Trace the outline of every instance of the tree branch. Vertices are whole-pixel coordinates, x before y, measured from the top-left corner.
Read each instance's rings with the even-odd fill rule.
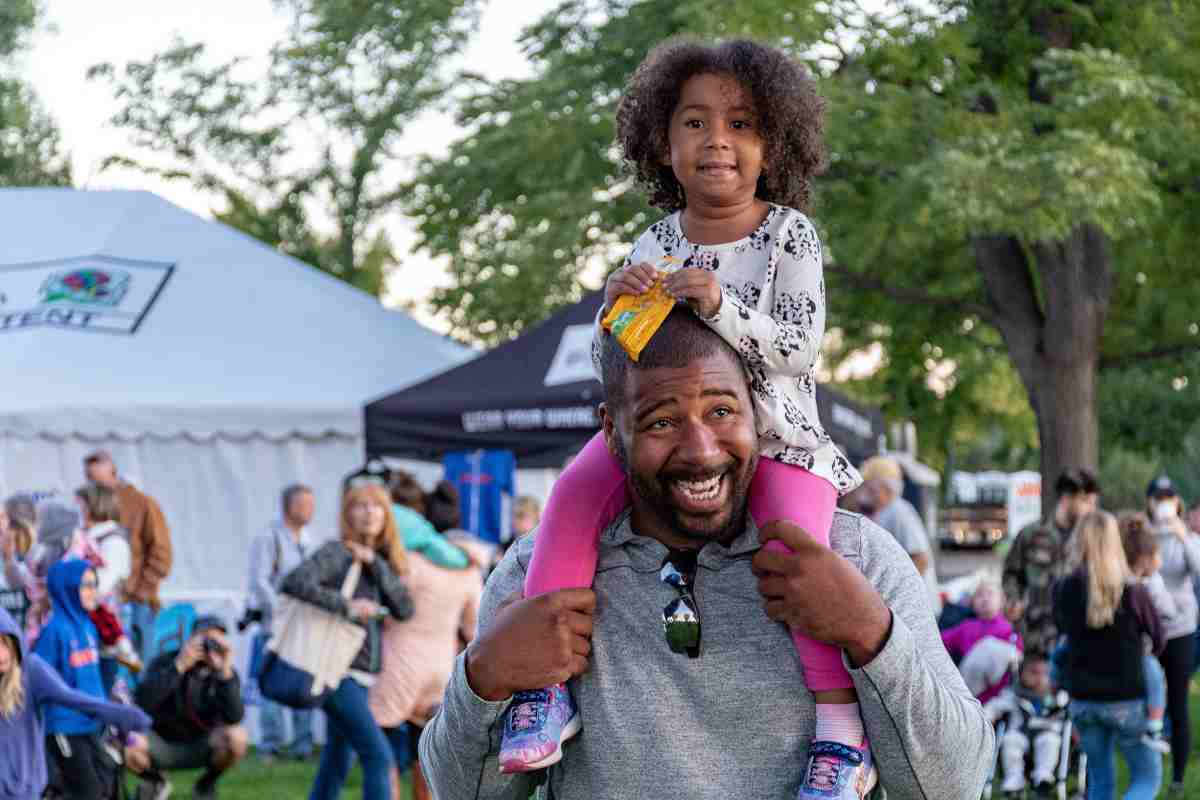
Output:
[[[994,324],[994,312],[983,304],[972,302],[962,297],[949,297],[937,295],[921,289],[890,285],[875,277],[858,272],[835,262],[829,262],[824,265],[826,272],[839,276],[856,288],[879,293],[895,301],[906,304],[932,306],[940,308],[953,309],[967,315],[977,316],[990,324]]]
[[[1118,355],[1102,356],[1099,362],[1099,370],[1119,369],[1137,365],[1143,362],[1168,358],[1195,353],[1200,353],[1200,342],[1193,342],[1165,345],[1138,352]]]

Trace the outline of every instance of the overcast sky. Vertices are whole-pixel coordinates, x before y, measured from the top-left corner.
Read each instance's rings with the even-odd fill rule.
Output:
[[[201,215],[210,216],[209,200],[181,182],[168,183],[131,171],[98,171],[105,156],[130,150],[125,134],[106,123],[117,107],[106,87],[85,80],[87,67],[105,61],[119,65],[131,60],[144,60],[168,47],[174,35],[205,43],[214,62],[241,56],[265,62],[271,45],[282,37],[287,23],[267,0],[104,0],[46,0],[46,29],[37,34],[23,66],[42,103],[57,121],[72,162],[76,185],[92,189],[131,188],[151,190]],[[557,4],[557,0],[490,0],[479,33],[462,58],[471,68],[494,78],[527,76],[529,70],[515,43],[520,30]],[[388,303],[424,298],[432,287],[444,279],[444,270],[421,256],[405,256],[404,267],[388,286]],[[439,152],[458,132],[449,117],[429,114],[409,125],[403,144],[404,153]],[[407,251],[413,240],[411,229],[400,219],[388,228],[399,253]],[[426,314],[418,315],[425,323],[433,322]]]

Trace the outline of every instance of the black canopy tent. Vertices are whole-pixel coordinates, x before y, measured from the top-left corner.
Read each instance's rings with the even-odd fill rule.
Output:
[[[447,452],[478,449],[512,450],[520,467],[559,467],[599,429],[596,407],[602,398],[601,384],[594,377],[591,364],[592,325],[602,302],[602,292],[593,292],[518,337],[440,375],[370,403],[365,410],[365,437],[368,458],[393,457],[437,461]],[[875,452],[885,424],[879,411],[865,408],[832,391],[818,387],[819,417],[833,438],[856,464]]]

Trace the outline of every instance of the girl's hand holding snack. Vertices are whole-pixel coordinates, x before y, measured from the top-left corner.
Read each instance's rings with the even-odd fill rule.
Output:
[[[607,281],[605,291],[605,314],[611,311],[619,297],[623,295],[638,296],[648,291],[659,276],[654,266],[646,262],[642,262],[622,267],[611,274]]]
[[[701,318],[710,319],[719,312],[722,302],[721,287],[712,271],[694,268],[685,268],[672,273],[664,279],[664,287],[673,297],[685,301]]]

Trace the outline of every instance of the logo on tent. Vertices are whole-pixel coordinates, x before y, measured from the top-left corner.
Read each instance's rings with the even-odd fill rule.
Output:
[[[48,304],[63,301],[67,301],[80,304],[113,307],[118,306],[127,292],[131,276],[126,272],[114,270],[109,271],[97,268],[86,268],[49,276],[41,289],[41,301]]]
[[[43,327],[128,334],[136,332],[162,291],[174,268],[174,264],[126,259],[98,255],[44,262],[0,266],[0,332]]]

